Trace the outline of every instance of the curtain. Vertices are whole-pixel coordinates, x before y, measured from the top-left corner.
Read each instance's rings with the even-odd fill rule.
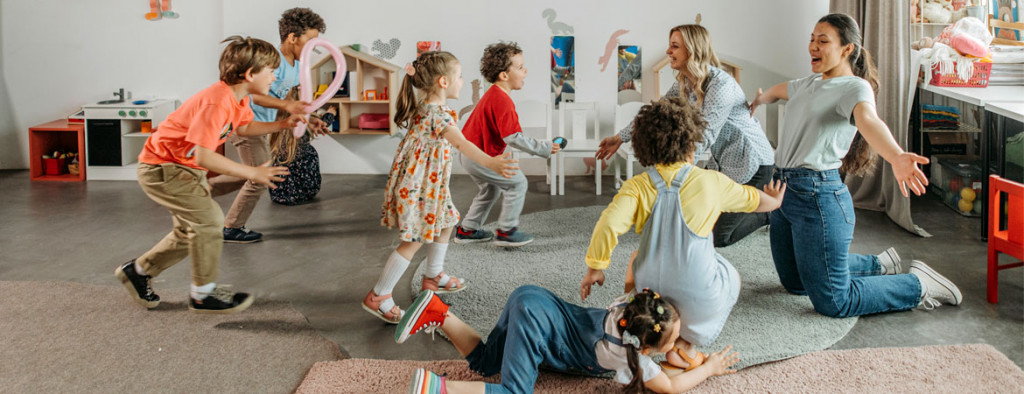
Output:
[[[878,71],[880,85],[876,105],[879,116],[889,127],[898,143],[905,151],[910,149],[909,121],[915,85],[918,78],[911,76],[909,38],[909,5],[906,0],[830,0],[830,12],[849,14],[860,26],[863,38],[863,46],[873,55]],[[915,225],[911,216],[911,200],[902,195],[888,162],[879,157],[873,170],[863,176],[847,176],[846,181],[856,208],[886,212],[889,218],[901,227],[914,234],[925,237],[932,236],[923,229]]]

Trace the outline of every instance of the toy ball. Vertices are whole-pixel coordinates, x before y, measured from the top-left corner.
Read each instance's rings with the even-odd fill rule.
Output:
[[[976,197],[976,194],[974,190],[970,188],[964,187],[960,192],[960,194],[963,200],[970,201],[974,201]]]
[[[943,192],[943,201],[949,202],[950,204],[954,203],[954,198],[953,200],[954,193],[951,191],[947,190]]]
[[[959,206],[958,204],[962,199],[960,195],[954,193],[951,201],[950,202],[952,206]]]
[[[982,201],[980,200],[975,200],[973,204],[973,212],[980,215],[982,210]]]
[[[967,213],[971,212],[974,206],[973,201],[966,199],[961,199],[958,204],[958,207],[962,212]]]
[[[567,145],[567,141],[568,140],[563,137],[556,137],[553,139],[553,143],[560,145],[560,149],[564,149]]]
[[[958,190],[962,188],[963,184],[962,180],[958,177],[955,177],[950,180],[949,185],[949,189],[952,190]]]

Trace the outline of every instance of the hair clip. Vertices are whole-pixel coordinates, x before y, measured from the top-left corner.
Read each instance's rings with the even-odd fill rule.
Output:
[[[641,347],[639,338],[631,334],[627,331],[623,329],[622,336],[622,340],[624,344],[628,344],[638,349]]]
[[[656,323],[655,323],[653,327],[653,331],[657,333],[659,333],[661,332],[661,328],[660,324]]]
[[[415,75],[416,71],[414,67],[413,67],[411,63],[407,63],[404,67],[404,70],[408,76],[412,76]]]
[[[664,314],[664,310],[663,306],[659,305],[656,309],[657,313],[660,315]]]
[[[621,320],[620,318],[619,325],[622,327],[626,327],[627,323],[627,320],[624,318],[622,318]]]

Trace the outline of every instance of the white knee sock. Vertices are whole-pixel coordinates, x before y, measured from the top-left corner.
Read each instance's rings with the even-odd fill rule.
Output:
[[[396,251],[390,255],[378,281],[373,288],[374,293],[379,296],[391,293],[401,277],[409,266],[410,262],[402,256]]]
[[[199,286],[191,285],[191,296],[193,299],[200,300],[204,299],[215,289],[216,285],[214,282],[212,282],[205,285]]]
[[[439,243],[435,242],[427,245],[427,266],[425,272],[425,276],[428,278],[433,278],[438,276],[443,270],[443,266],[448,246],[448,243]]]

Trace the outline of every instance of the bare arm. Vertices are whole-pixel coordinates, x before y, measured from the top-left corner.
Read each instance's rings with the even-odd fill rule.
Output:
[[[903,151],[894,138],[886,124],[878,117],[874,106],[867,102],[861,102],[854,107],[853,116],[858,129],[861,134],[871,147],[881,155],[891,165],[902,194],[908,197],[907,186],[916,196],[925,193],[928,180],[918,166],[929,163],[929,159],[919,155]]]
[[[301,122],[307,122],[304,116],[302,115],[295,114],[284,120],[277,122],[253,122],[244,126],[239,127],[236,131],[240,136],[249,137],[259,136],[276,132],[286,129],[290,129]]]
[[[264,166],[256,167],[252,167],[235,162],[212,150],[196,145],[196,163],[200,166],[209,170],[219,173],[246,179],[256,183],[265,185],[273,189],[277,187],[274,182],[281,182],[285,179],[279,177],[290,174],[286,167],[270,167]]]
[[[489,156],[474,144],[469,142],[458,128],[453,126],[448,126],[443,132],[443,136],[461,153],[473,161],[490,169],[496,173],[506,178],[512,178],[517,173],[519,168],[516,164],[519,160],[512,159],[510,153],[506,153],[501,156],[495,157]]]
[[[764,104],[770,104],[780,100],[788,100],[788,82],[783,82],[772,87],[764,93],[760,88],[757,95],[750,105],[750,111],[752,117],[757,107]]]
[[[719,352],[712,353],[704,364],[688,372],[681,373],[670,378],[664,373],[659,374],[658,376],[645,382],[645,387],[653,391],[660,393],[681,393],[693,388],[713,376],[735,373],[736,370],[727,369],[739,361],[737,352],[732,352],[732,347],[728,346]]]
[[[315,108],[309,108],[310,103],[296,100],[284,99],[279,99],[269,95],[257,94],[252,94],[252,101],[257,105],[268,108],[273,108],[286,111],[291,114],[308,114]]]
[[[764,190],[759,192],[760,199],[758,207],[756,208],[754,212],[770,212],[780,207],[783,199],[786,188],[786,185],[780,180],[773,180],[764,186]]]

